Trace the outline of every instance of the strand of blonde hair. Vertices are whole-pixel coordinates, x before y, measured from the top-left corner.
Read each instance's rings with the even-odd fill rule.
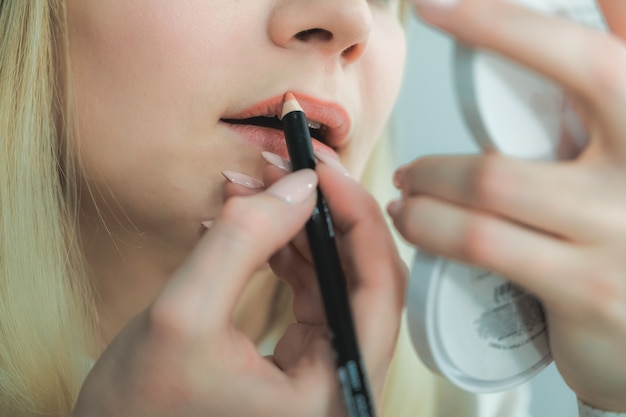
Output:
[[[59,50],[63,45],[64,9],[61,0],[0,0],[0,163],[0,416],[20,417],[40,415],[65,416],[70,414],[87,369],[84,351],[84,335],[88,321],[83,301],[87,292],[83,280],[73,279],[78,262],[73,259],[75,245],[71,243],[75,223],[67,209],[59,167],[59,119],[61,100],[57,73]]]

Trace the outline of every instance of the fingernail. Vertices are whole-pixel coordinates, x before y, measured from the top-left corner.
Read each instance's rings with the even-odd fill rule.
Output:
[[[401,188],[405,173],[406,173],[406,168],[404,167],[399,167],[395,172],[393,176],[393,183],[396,188]]]
[[[287,175],[269,187],[266,191],[270,194],[281,199],[290,204],[295,205],[305,200],[316,191],[316,187],[318,182],[316,173],[312,170],[308,169],[303,169]]]
[[[245,186],[245,187],[255,189],[262,188],[264,184],[259,180],[248,175],[233,171],[222,171],[222,174],[229,182]]]
[[[453,9],[458,5],[460,0],[413,0],[414,4],[419,7],[427,8],[437,12],[444,13],[449,11]]]
[[[401,200],[394,200],[389,203],[387,207],[387,211],[390,216],[395,218],[400,212],[402,210],[403,206],[403,201]]]
[[[206,220],[202,222],[201,223],[201,224],[204,228],[209,229],[210,229],[214,222],[213,220]]]
[[[292,166],[290,161],[276,154],[266,151],[261,152],[261,154],[264,159],[270,164],[290,173],[293,167]]]
[[[347,169],[343,166],[339,160],[329,155],[325,154],[321,152],[316,152],[315,155],[318,160],[343,174],[344,176],[351,177],[351,175]]]

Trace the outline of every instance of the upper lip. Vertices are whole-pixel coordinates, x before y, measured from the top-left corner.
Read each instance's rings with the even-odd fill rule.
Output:
[[[346,141],[350,128],[351,120],[346,110],[337,103],[326,101],[310,96],[293,92],[294,95],[301,106],[308,120],[322,124],[323,138],[323,142],[327,145],[333,148],[338,148]],[[225,121],[245,119],[262,116],[270,117],[275,116],[279,118],[282,113],[284,95],[280,95],[263,101],[253,105],[239,112],[224,115],[221,120]]]

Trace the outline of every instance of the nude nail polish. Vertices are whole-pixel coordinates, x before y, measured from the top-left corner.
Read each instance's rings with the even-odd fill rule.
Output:
[[[394,172],[393,177],[393,183],[396,188],[400,188],[402,186],[405,174],[407,169],[405,166],[401,166]]]
[[[458,5],[459,0],[413,0],[413,3],[417,6],[427,7],[433,9],[438,9],[442,11],[446,11],[447,10],[452,9]]]
[[[392,217],[395,217],[400,213],[403,208],[403,201],[401,200],[395,200],[390,202],[387,206],[387,210],[388,214]]]
[[[315,152],[315,156],[319,161],[343,174],[343,175],[347,177],[351,177],[349,171],[343,166],[339,160],[321,152]]]
[[[265,185],[261,181],[248,175],[233,171],[222,171],[222,174],[229,182],[241,185],[249,188],[256,189],[261,188]]]
[[[317,176],[313,170],[309,169],[303,169],[287,175],[269,187],[266,191],[267,193],[279,198],[290,204],[295,205],[305,200],[315,192],[318,181]]]
[[[292,169],[290,161],[276,154],[266,151],[261,152],[261,154],[264,159],[270,164],[290,173]]]

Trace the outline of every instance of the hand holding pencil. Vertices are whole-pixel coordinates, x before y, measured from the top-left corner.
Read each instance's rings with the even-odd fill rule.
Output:
[[[264,188],[252,191],[241,184],[227,183],[224,190],[226,201],[223,210],[200,241],[188,260],[174,273],[164,290],[151,305],[121,331],[98,360],[84,384],[72,416],[101,415],[153,416],[230,415],[325,417],[377,415],[374,406],[380,406],[384,383],[395,347],[404,299],[406,267],[399,257],[384,217],[376,201],[334,161],[317,165],[316,170],[306,169],[291,173],[280,156],[265,154],[269,163],[263,171]],[[295,320],[279,339],[271,357],[263,357],[249,338],[232,321],[237,301],[257,270],[268,262],[276,276],[293,289],[293,315]],[[339,266],[346,279],[338,283],[344,290],[339,306],[353,312],[353,329],[335,327],[335,320],[349,318],[351,314],[336,310],[337,315],[327,316],[309,246],[303,230],[318,202],[318,183],[331,213],[336,246],[342,261]],[[367,390],[368,383],[362,371],[365,367],[370,378],[372,399]],[[332,344],[329,330],[341,338],[341,344]],[[356,335],[361,354],[345,348],[357,346]],[[234,263],[230,251],[236,252],[238,261]],[[342,385],[337,370],[343,373]]]
[[[348,295],[347,284],[335,242],[335,234],[330,214],[323,193],[318,189],[316,206],[305,227],[319,286],[332,344],[335,351],[338,376],[349,417],[372,417],[376,415],[371,397],[368,378],[361,357],[354,326]],[[305,113],[292,93],[286,93],[283,106],[282,119],[286,142],[293,170],[308,169],[315,169],[316,163],[309,130]]]

